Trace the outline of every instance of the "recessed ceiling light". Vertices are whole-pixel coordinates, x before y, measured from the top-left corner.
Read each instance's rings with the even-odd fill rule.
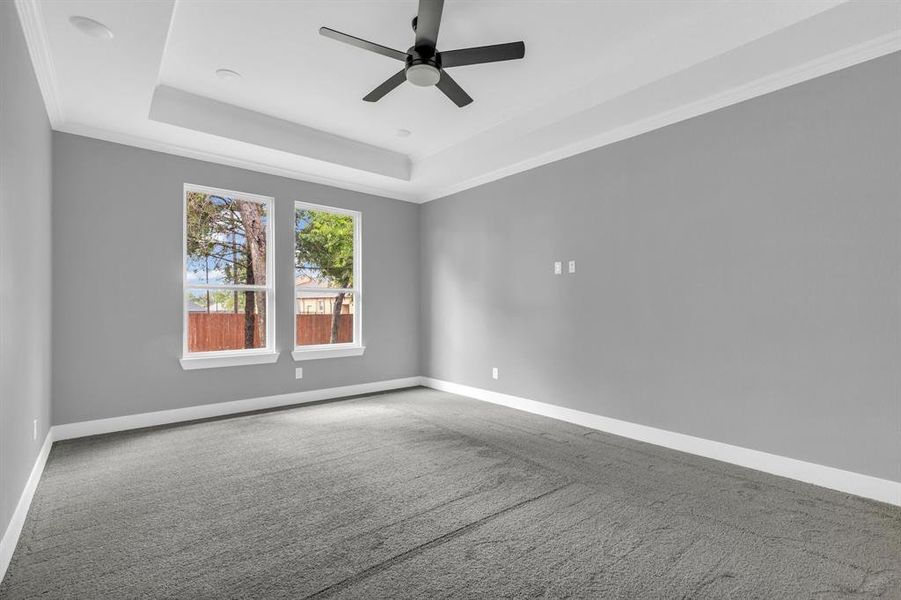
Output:
[[[398,129],[396,132],[397,137],[405,138],[411,136],[412,132],[410,130],[404,129]]]
[[[105,25],[93,19],[82,16],[73,16],[69,18],[70,24],[83,33],[92,37],[100,39],[112,39],[114,36],[113,32]]]
[[[220,79],[229,80],[234,80],[243,78],[241,74],[233,70],[224,68],[216,69],[216,74]]]

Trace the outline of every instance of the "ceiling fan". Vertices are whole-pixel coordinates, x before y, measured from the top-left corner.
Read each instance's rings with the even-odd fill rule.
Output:
[[[405,52],[390,48],[322,26],[319,31],[321,35],[406,63],[404,68],[377,87],[362,99],[368,102],[376,102],[405,81],[422,87],[435,85],[459,107],[469,105],[473,100],[451,77],[444,69],[469,65],[519,59],[524,58],[525,48],[523,41],[502,44],[453,50],[442,52],[437,50],[437,40],[444,0],[419,0],[418,14],[412,21],[415,38],[414,45]]]

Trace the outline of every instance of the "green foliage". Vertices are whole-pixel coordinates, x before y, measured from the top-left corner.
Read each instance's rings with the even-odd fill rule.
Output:
[[[295,216],[296,252],[296,267],[298,271],[331,287],[348,288],[353,286],[353,260],[354,224],[351,216],[311,210],[297,210]]]
[[[187,196],[187,232],[186,247],[190,269],[196,273],[203,274],[211,270],[222,271],[225,282],[253,284],[252,258],[249,251],[242,214],[247,208],[243,202],[199,192],[189,192]]]

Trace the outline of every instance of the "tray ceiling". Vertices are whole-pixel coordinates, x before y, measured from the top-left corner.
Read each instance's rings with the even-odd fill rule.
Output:
[[[769,2],[717,0],[685,1],[446,1],[439,42],[442,49],[524,40],[527,52],[524,60],[454,69],[454,77],[476,101],[461,110],[435,89],[404,85],[373,105],[360,98],[398,69],[394,61],[318,36],[318,28],[324,25],[403,50],[411,44],[416,1],[180,1],[16,0],[54,129],[412,201],[425,201],[703,113],[887,53],[901,49],[901,10],[895,1],[838,0]],[[92,38],[70,25],[70,16],[87,16],[109,26],[113,39]],[[241,77],[219,77],[220,68],[237,72]]]

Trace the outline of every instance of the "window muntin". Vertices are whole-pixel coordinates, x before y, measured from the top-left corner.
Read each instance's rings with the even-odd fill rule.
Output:
[[[361,347],[360,235],[361,227],[361,216],[359,212],[299,202],[295,203],[295,308],[295,350],[318,350],[332,348]]]
[[[272,352],[274,347],[274,289],[272,243],[272,198],[187,184],[184,189],[184,334],[183,357],[226,356]]]

